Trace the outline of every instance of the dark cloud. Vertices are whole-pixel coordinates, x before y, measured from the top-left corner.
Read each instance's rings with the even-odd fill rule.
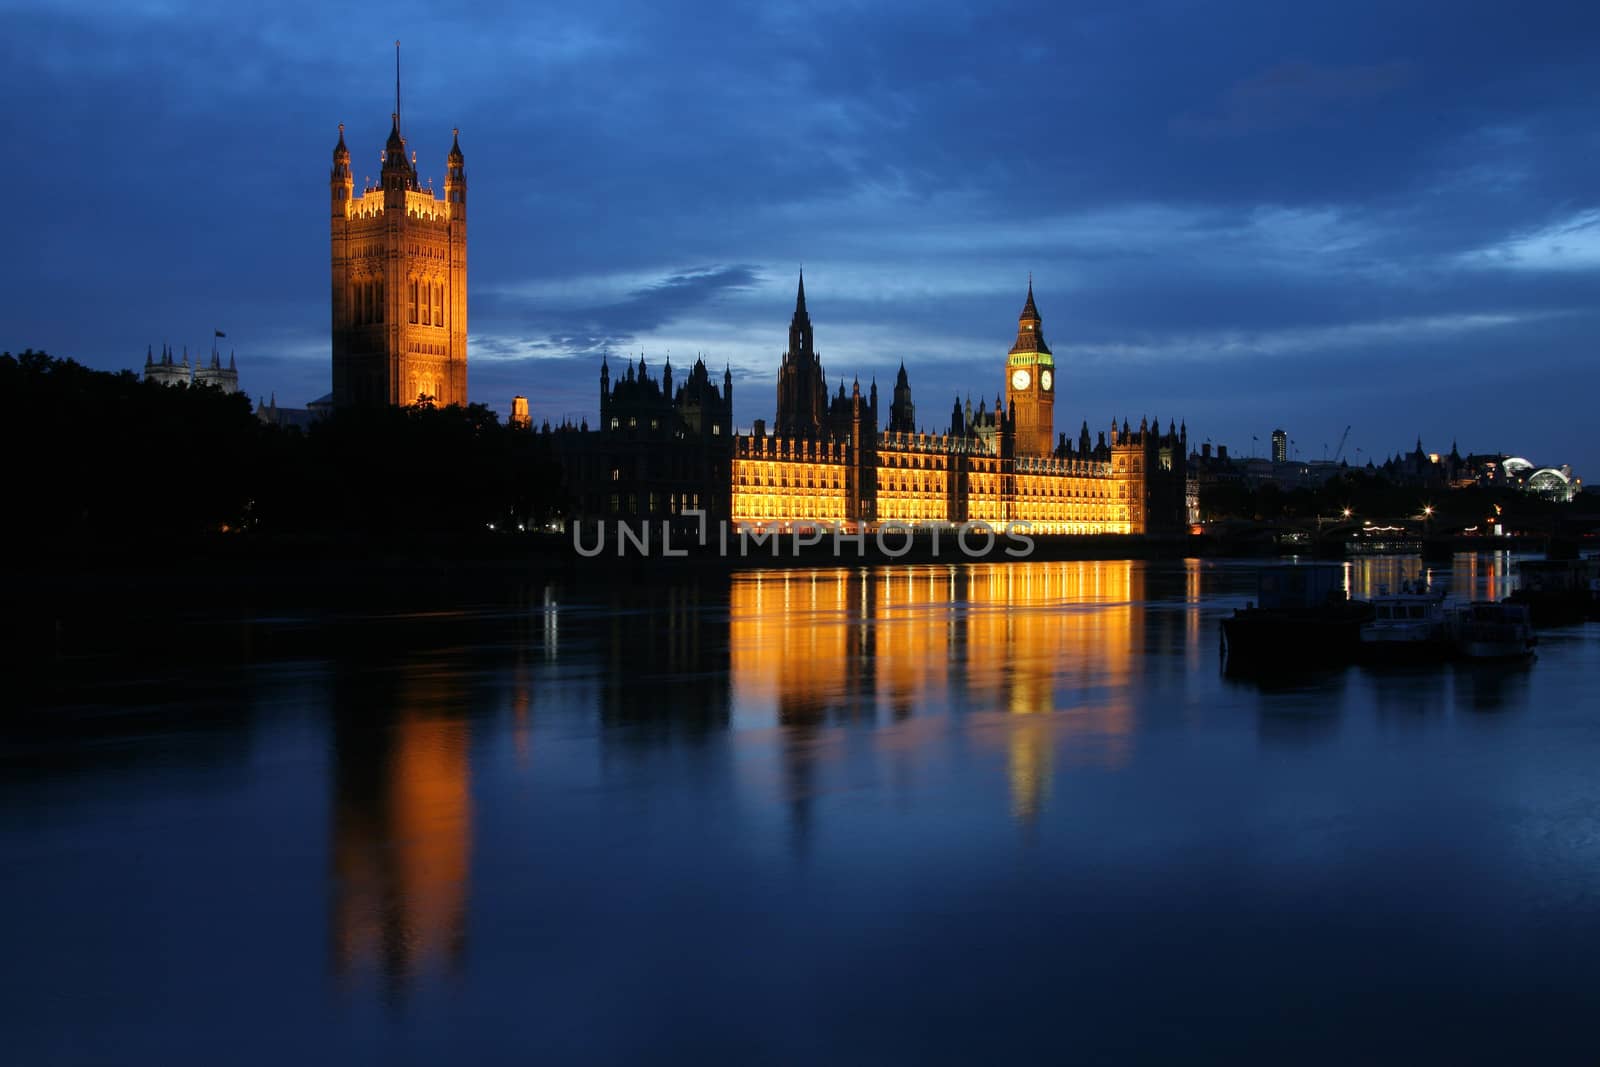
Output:
[[[0,46],[0,138],[19,149],[6,174],[12,254],[1,268],[10,348],[41,346],[105,367],[133,366],[161,340],[204,346],[213,325],[229,330],[248,391],[301,402],[328,390],[326,174],[338,122],[345,121],[358,177],[374,164],[393,106],[391,40],[405,39],[406,127],[424,175],[440,179],[451,127],[461,127],[471,190],[472,396],[501,406],[516,391],[553,416],[592,410],[599,354],[701,347],[736,367],[739,420],[769,415],[797,264],[802,262],[829,373],[887,378],[905,357],[925,420],[939,422],[955,393],[994,394],[1028,270],[1038,276],[1047,332],[1072,369],[1057,417],[1063,428],[1159,408],[1236,443],[1280,423],[1317,442],[1351,422],[1363,447],[1436,434],[1515,436],[1515,450],[1600,470],[1600,449],[1581,430],[1600,285],[1593,174],[1576,161],[1600,156],[1600,82],[1593,75],[1600,7],[1567,3],[1240,0],[1223,8],[1184,0],[1086,0],[1068,5],[918,2],[666,5],[614,0],[531,11],[521,4],[394,4],[368,41],[336,6],[293,0],[263,7],[24,0],[9,7]]]
[[[1403,63],[1342,67],[1332,67],[1301,61],[1281,63],[1259,75],[1230,87],[1216,111],[1179,116],[1172,125],[1178,133],[1204,137],[1227,137],[1272,132],[1308,124],[1329,124],[1355,116],[1356,106],[1375,102],[1406,83],[1411,73]]]
[[[580,305],[497,293],[478,300],[472,311],[503,335],[483,343],[491,354],[510,356],[533,350],[572,357],[596,357],[614,353],[634,339],[712,303],[722,294],[747,290],[761,280],[755,268],[743,265],[697,267],[677,272],[626,294],[621,300]],[[512,340],[520,335],[528,340]]]

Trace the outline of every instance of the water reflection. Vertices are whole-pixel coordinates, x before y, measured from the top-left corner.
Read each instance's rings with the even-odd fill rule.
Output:
[[[1147,1051],[1149,974],[1170,975],[1209,1060],[1292,1059],[1337,1000],[1369,1035],[1395,1025],[1392,991],[1362,985],[1373,958],[1391,960],[1406,988],[1439,991],[1426,1033],[1448,1035],[1465,1002],[1485,1018],[1535,988],[1581,998],[1600,985],[1576,945],[1592,940],[1594,718],[1586,703],[1600,660],[1594,626],[1550,634],[1535,665],[1362,671],[1236,686],[1218,670],[1218,618],[1255,594],[1254,560],[817,570],[659,579],[556,575],[428,605],[219,614],[173,624],[165,661],[145,643],[121,659],[68,645],[49,708],[0,718],[0,843],[15,858],[1,880],[18,917],[7,937],[15,1062],[157,1061],[181,1039],[235,1041],[236,1058],[263,1062],[549,1058],[635,1064],[670,1046],[698,1062],[742,1062],[782,1046],[796,1063],[827,1058],[815,1035],[905,1058],[1006,1059],[1057,1039],[1061,1018],[1101,1039],[1083,1058],[1123,1063]],[[1456,557],[1451,591],[1504,591],[1510,559]],[[1419,575],[1422,561],[1361,560],[1350,567],[1357,591]],[[1241,1050],[1237,1007],[1247,1001],[1282,1028],[1280,1045]],[[966,984],[1039,994],[974,1018]],[[198,629],[233,627],[226,656],[188,640]],[[870,1013],[827,990],[882,989]],[[1507,1062],[1541,1029],[1530,1007]],[[261,1027],[264,1002],[289,1025]],[[1285,954],[1306,963],[1285,986]]]
[[[822,570],[736,575],[729,594],[729,665],[738,713],[757,725],[774,720],[783,728],[785,783],[798,820],[810,817],[807,800],[815,791],[816,763],[833,749],[818,742],[818,731],[827,724],[901,722],[931,710],[965,712],[977,745],[999,744],[1005,750],[1014,814],[1025,820],[1037,816],[1049,794],[1059,747],[1069,761],[1116,767],[1127,759],[1133,726],[1130,698],[1134,662],[1145,639],[1144,572],[1127,561],[1014,565],[928,566],[886,570]],[[1164,619],[1158,640],[1185,643],[1183,619]]]
[[[1513,663],[1458,663],[1453,666],[1453,692],[1457,709],[1478,713],[1503,711],[1522,708],[1528,704],[1530,682],[1534,672],[1534,661]]]
[[[391,993],[400,992],[409,978],[436,970],[458,971],[465,951],[469,869],[472,839],[468,721],[462,714],[461,672],[444,665],[416,665],[392,674],[348,674],[337,680],[338,711],[333,717],[331,858],[333,893],[330,933],[335,971],[352,977],[376,972]]]
[[[719,587],[692,582],[670,585],[619,585],[608,588],[599,613],[602,629],[598,667],[600,718],[609,738],[633,745],[652,745],[672,735],[698,741],[729,726],[730,717],[727,641],[718,624],[723,602]]]

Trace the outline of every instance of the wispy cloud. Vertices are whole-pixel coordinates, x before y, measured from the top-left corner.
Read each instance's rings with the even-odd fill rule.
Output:
[[[1507,268],[1520,271],[1600,271],[1600,209],[1587,209],[1573,214],[1558,222],[1508,238],[1492,246],[1463,254],[1459,260],[1468,267],[1489,268]]]

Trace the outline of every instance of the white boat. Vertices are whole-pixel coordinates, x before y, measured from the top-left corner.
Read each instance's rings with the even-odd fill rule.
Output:
[[[1394,661],[1423,661],[1447,658],[1452,648],[1450,621],[1445,609],[1443,591],[1434,592],[1421,583],[1414,587],[1408,581],[1397,595],[1382,589],[1371,601],[1374,617],[1360,628],[1361,653],[1364,659]]]
[[[1456,654],[1469,659],[1522,659],[1532,655],[1537,639],[1534,633],[1528,605],[1519,603],[1480,601],[1461,606],[1453,615],[1451,621],[1451,635]]]

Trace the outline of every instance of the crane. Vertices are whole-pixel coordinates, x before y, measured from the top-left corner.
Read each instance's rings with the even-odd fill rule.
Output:
[[[1347,424],[1344,430],[1333,458],[1333,463],[1338,464],[1340,460],[1350,432],[1351,426]]]

